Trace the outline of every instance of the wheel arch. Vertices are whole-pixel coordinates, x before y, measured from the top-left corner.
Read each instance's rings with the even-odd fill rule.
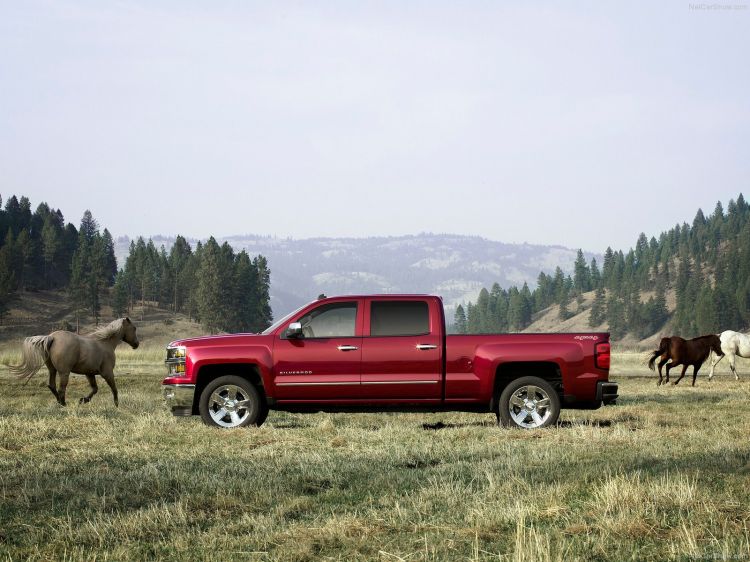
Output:
[[[562,402],[563,396],[563,381],[562,372],[559,364],[553,361],[513,361],[499,364],[495,370],[493,385],[493,390],[490,405],[490,411],[494,411],[497,406],[497,401],[503,391],[511,381],[522,377],[533,376],[548,381],[553,386]]]
[[[242,377],[252,383],[257,389],[260,394],[262,399],[266,400],[266,391],[261,374],[259,366],[254,363],[243,363],[226,363],[202,365],[198,372],[192,408],[192,413],[198,416],[200,398],[206,386],[213,380],[222,376],[231,375]]]

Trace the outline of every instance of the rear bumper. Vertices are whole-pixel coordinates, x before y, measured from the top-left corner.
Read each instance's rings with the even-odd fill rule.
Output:
[[[193,411],[195,388],[195,384],[168,384],[163,386],[163,395],[167,406],[175,416],[188,416],[192,415]]]
[[[615,404],[618,397],[618,384],[614,382],[603,382],[601,381],[597,383],[596,400],[604,405],[611,405]]]

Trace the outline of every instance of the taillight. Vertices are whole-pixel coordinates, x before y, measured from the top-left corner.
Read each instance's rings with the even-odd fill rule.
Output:
[[[610,366],[610,344],[607,342],[600,342],[595,345],[595,365],[597,368],[609,370]]]

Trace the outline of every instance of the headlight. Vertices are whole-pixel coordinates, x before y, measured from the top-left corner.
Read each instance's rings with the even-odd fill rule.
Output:
[[[185,346],[167,347],[167,358],[165,362],[168,370],[168,376],[182,376],[185,372],[186,350]]]
[[[186,348],[183,346],[177,346],[173,347],[167,347],[167,360],[174,359],[184,359],[186,356]]]

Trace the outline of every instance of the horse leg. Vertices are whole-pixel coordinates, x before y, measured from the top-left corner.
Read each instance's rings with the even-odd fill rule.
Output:
[[[688,367],[688,364],[683,364],[682,372],[681,373],[677,380],[672,384],[677,385],[684,376],[686,371]]]
[[[730,368],[735,377],[736,381],[740,380],[739,379],[736,368],[736,354],[732,354],[730,358],[729,359],[730,364]]]
[[[56,387],[56,378],[57,372],[54,366],[49,362],[47,362],[47,366],[49,373],[48,387],[55,397],[59,403],[59,396]]]
[[[716,355],[716,357],[712,358],[709,376],[708,377],[709,381],[713,378],[715,366],[724,358],[724,354],[720,354],[722,355]]]
[[[673,365],[673,363],[669,362],[670,363],[667,363],[665,368],[666,372],[664,385],[669,383],[669,372]]]
[[[102,372],[101,374],[102,378],[106,381],[110,388],[112,392],[113,397],[115,406],[117,407],[119,406],[118,399],[118,394],[115,382],[114,375],[112,372]]]
[[[65,395],[66,397],[66,390],[69,379],[69,372],[59,372],[60,378],[60,382],[59,387],[57,392],[58,396],[58,401],[62,406],[66,405]]]
[[[662,373],[662,368],[669,360],[669,358],[665,358],[660,361],[658,365],[659,381],[657,382],[657,386],[660,386],[662,383],[662,378],[663,380]]]
[[[86,375],[86,376],[91,388],[91,391],[89,395],[80,399],[79,404],[84,404],[90,402],[91,398],[98,392],[98,387],[96,382],[95,375]]]
[[[697,374],[700,368],[700,366],[701,365],[697,364],[695,365],[694,366],[694,370],[693,375],[692,386],[694,387],[696,382]]]

